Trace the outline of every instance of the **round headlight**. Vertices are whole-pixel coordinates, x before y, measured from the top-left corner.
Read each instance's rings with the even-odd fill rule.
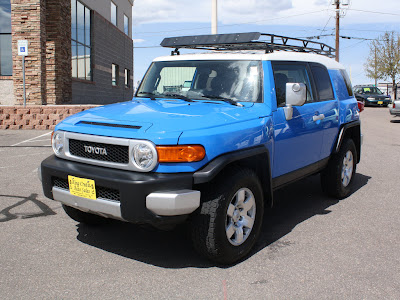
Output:
[[[52,144],[53,150],[56,155],[60,155],[63,150],[63,139],[60,133],[56,133],[53,135]]]
[[[134,146],[133,151],[133,155],[134,161],[138,168],[139,168],[146,171],[151,169],[155,160],[156,159],[154,150],[148,145],[144,144],[139,144]]]

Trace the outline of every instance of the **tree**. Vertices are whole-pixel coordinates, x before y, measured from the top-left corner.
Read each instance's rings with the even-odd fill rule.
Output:
[[[378,79],[382,79],[383,76],[380,71],[379,64],[380,64],[378,59],[380,56],[380,52],[381,48],[378,40],[375,40],[371,42],[369,46],[370,50],[369,57],[368,56],[367,61],[364,65],[364,67],[366,74],[368,78],[374,79],[375,83],[375,86],[377,86],[377,81]]]
[[[377,39],[373,41],[370,45],[370,54],[365,65],[365,69],[368,77],[376,80],[379,79],[391,79],[394,92],[394,98],[397,99],[397,87],[396,82],[400,77],[400,34],[393,31],[385,33]]]

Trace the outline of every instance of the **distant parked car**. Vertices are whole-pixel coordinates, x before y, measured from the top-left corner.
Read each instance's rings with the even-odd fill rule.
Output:
[[[393,105],[391,109],[390,107],[390,114],[396,116],[400,116],[400,100],[397,100],[393,102]]]
[[[383,106],[387,107],[391,102],[391,100],[390,96],[386,95],[378,88],[374,86],[364,85],[360,86],[355,86],[354,89],[355,96],[357,100],[363,102],[365,106]]]

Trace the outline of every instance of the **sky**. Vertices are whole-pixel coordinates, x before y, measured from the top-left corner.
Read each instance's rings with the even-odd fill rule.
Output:
[[[218,33],[259,32],[302,38],[310,38],[329,45],[335,48],[335,14],[333,0],[248,0],[244,1],[234,0],[218,0]],[[212,0],[193,1],[187,0],[135,0],[133,8],[134,71],[134,82],[141,80],[152,60],[156,57],[170,54],[171,49],[158,46],[164,38],[176,36],[211,34],[211,8]],[[400,6],[398,0],[340,0],[343,4],[350,3],[342,11],[343,15],[340,19],[340,35],[351,39],[340,38],[340,61],[346,68],[352,80],[353,85],[372,83],[374,81],[365,76],[364,66],[369,54],[369,44],[371,40],[383,35],[385,31],[395,31],[400,32]],[[194,51],[181,49],[181,53],[189,53]]]

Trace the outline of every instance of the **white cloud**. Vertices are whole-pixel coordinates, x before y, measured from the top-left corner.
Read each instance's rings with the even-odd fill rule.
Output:
[[[333,7],[330,0],[249,0],[245,1],[231,0],[218,0],[218,17],[220,25],[255,22],[253,23],[268,25],[277,25],[325,26],[324,25],[333,13]],[[195,22],[210,23],[211,15],[211,0],[201,1],[177,0],[136,0],[133,9],[133,19],[135,24],[154,23],[176,23]],[[342,19],[345,24],[374,23],[391,23],[398,22],[400,16],[394,16],[382,14],[374,14],[358,11],[356,10],[363,10],[392,13],[396,12],[400,13],[397,0],[385,0],[385,4],[372,0],[367,0],[359,1],[353,0],[346,17]],[[331,12],[327,12],[330,8]]]
[[[142,43],[146,41],[143,39],[133,39],[133,42],[136,43]]]

